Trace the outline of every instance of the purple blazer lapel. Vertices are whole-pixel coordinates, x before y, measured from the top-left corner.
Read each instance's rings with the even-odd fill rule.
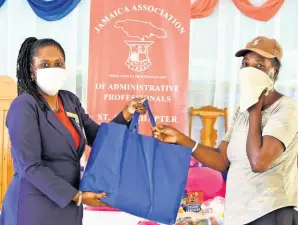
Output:
[[[85,151],[86,139],[84,131],[84,128],[82,122],[82,118],[81,120],[80,115],[77,108],[78,108],[77,105],[66,97],[62,95],[60,95],[64,108],[65,112],[67,115],[70,121],[80,136],[80,140],[78,149],[76,151],[79,155],[79,156],[83,153],[84,149]]]
[[[75,143],[73,137],[69,131],[68,130],[56,116],[53,111],[47,111],[46,113],[46,117],[49,123],[64,137],[73,151],[76,157],[78,155],[77,148],[76,150]]]

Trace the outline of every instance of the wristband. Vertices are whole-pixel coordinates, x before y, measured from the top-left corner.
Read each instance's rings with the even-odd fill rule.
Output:
[[[80,206],[82,203],[83,198],[83,194],[82,191],[80,191],[78,192],[79,196],[77,203],[77,206]]]
[[[192,149],[192,152],[194,152],[197,148],[199,144],[197,141],[195,145]]]

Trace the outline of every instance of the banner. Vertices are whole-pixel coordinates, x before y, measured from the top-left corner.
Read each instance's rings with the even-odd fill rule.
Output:
[[[187,115],[189,48],[190,3],[184,0],[167,1],[154,0],[128,0],[124,1],[114,0],[91,0],[90,40],[89,70],[88,85],[88,112],[93,119],[99,123],[111,121],[115,115],[119,113],[127,102],[137,97],[146,97],[149,101],[157,123],[172,125],[183,131],[186,131]],[[148,116],[142,116],[141,121],[140,133],[151,135],[151,131]]]
[[[151,0],[128,0],[124,1],[114,0],[91,0],[89,66],[87,110],[90,116],[98,123],[111,121],[123,108],[127,102],[137,97],[146,97],[150,102],[157,123],[172,125],[183,131],[186,131],[187,116],[189,49],[190,2],[182,0],[169,1]],[[140,133],[151,135],[149,119],[146,115],[140,118]],[[90,157],[87,152],[86,158]]]
[[[149,101],[158,124],[167,124],[175,127],[182,131],[186,131],[187,118],[189,47],[190,2],[183,0],[166,1],[156,0],[128,0],[124,1],[114,0],[91,0],[90,44],[88,88],[88,113],[97,123],[109,122],[121,111],[126,103],[136,97],[146,97]],[[207,224],[220,224],[225,187],[220,173],[207,168],[202,168],[197,165],[191,165],[185,196],[182,200],[177,222],[180,225],[206,220]],[[97,220],[112,225],[121,223],[125,225],[156,225],[156,223],[144,220],[110,208],[88,208],[84,215],[84,224],[89,225],[98,224]],[[142,116],[140,133],[151,135],[150,125],[148,116]]]

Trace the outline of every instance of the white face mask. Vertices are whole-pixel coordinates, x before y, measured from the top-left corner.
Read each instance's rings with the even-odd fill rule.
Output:
[[[36,70],[36,82],[39,88],[46,94],[50,96],[52,96],[56,95],[63,85],[67,78],[67,71],[66,69],[58,68],[47,68],[43,69],[40,69]]]
[[[269,77],[266,73],[253,67],[245,67],[247,68],[240,69],[239,73],[240,87],[240,111],[243,112],[253,105],[257,103],[262,92],[266,89],[266,91],[265,95],[268,95],[270,91],[274,88],[274,79]]]

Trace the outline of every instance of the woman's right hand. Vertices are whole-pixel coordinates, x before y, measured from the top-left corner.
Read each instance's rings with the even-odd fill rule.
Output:
[[[174,128],[169,126],[163,125],[159,125],[155,127],[153,127],[152,132],[153,137],[154,137],[159,140],[163,142],[175,144],[179,144],[179,141],[182,136],[185,136],[181,132]]]

